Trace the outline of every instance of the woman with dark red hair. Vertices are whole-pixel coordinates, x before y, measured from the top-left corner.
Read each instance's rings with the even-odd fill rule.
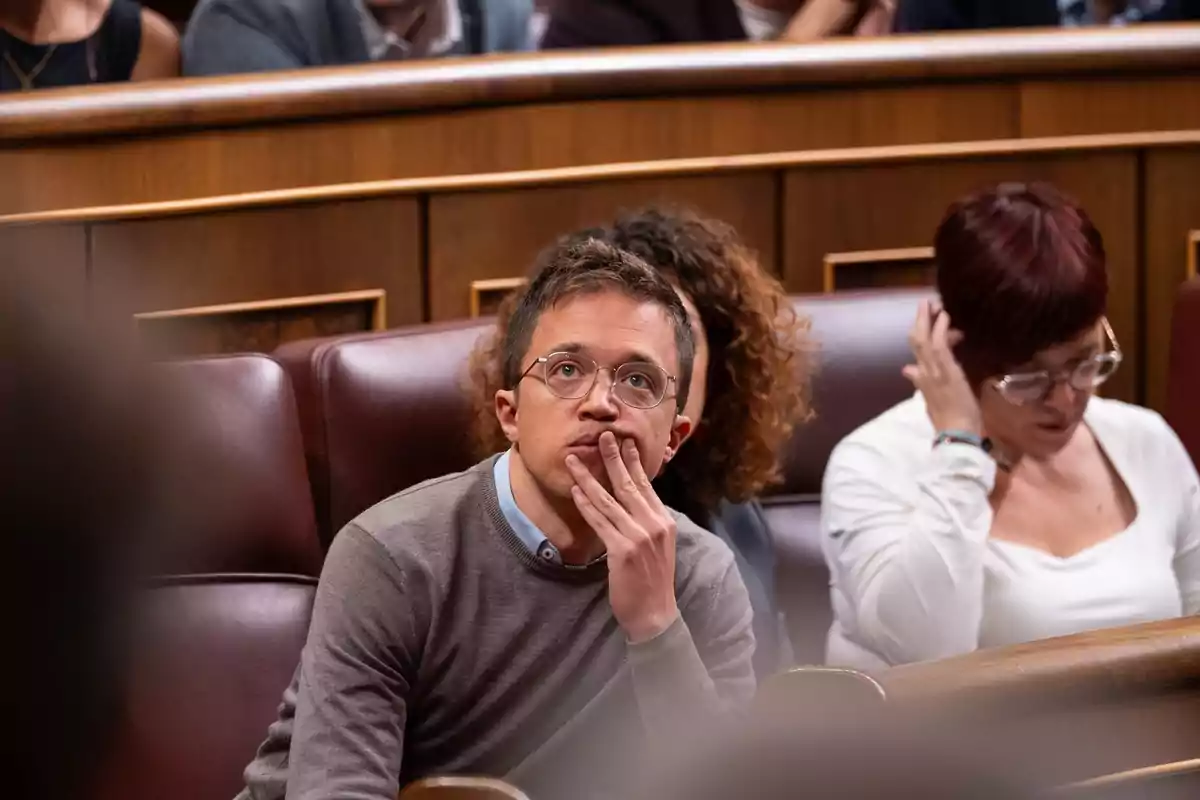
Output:
[[[831,572],[835,620],[827,643],[830,663],[866,668],[942,658],[985,648],[1196,613],[1200,608],[1200,492],[1196,471],[1174,432],[1155,412],[1093,395],[1121,364],[1121,349],[1105,317],[1108,286],[1103,241],[1085,212],[1048,186],[1007,184],[966,198],[952,207],[934,238],[940,303],[922,306],[910,337],[916,363],[904,369],[918,393],[847,436],[832,454],[823,488],[822,543]]]

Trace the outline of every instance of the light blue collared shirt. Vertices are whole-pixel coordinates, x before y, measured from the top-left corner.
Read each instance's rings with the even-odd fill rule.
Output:
[[[497,496],[500,508],[507,522],[517,536],[532,554],[547,562],[562,565],[561,555],[558,550],[517,505],[512,490],[509,471],[510,459],[510,451],[506,451],[495,462],[493,472]]]

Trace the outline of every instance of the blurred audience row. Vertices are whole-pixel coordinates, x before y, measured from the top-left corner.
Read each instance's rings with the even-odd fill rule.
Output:
[[[458,55],[544,49],[738,41],[810,41],[836,36],[951,30],[1112,25],[1200,19],[1200,0],[199,0],[194,9],[164,0],[148,0],[144,7],[135,0],[6,0],[0,7],[0,91],[191,76],[222,75]]]

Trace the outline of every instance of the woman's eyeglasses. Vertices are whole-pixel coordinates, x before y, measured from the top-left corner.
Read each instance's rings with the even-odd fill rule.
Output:
[[[1033,372],[1007,374],[991,382],[1005,400],[1016,405],[1025,405],[1044,402],[1060,382],[1065,382],[1077,391],[1091,391],[1097,388],[1115,373],[1122,360],[1122,354],[1114,333],[1107,319],[1102,317],[1102,325],[1111,346],[1110,350],[1082,360],[1061,370],[1051,371],[1045,370]]]
[[[638,409],[650,409],[658,406],[667,395],[668,388],[676,379],[660,367],[648,362],[628,362],[615,368],[601,367],[592,359],[578,353],[557,352],[535,359],[518,380],[522,380],[538,367],[542,368],[542,381],[555,396],[561,399],[580,399],[591,392],[601,371],[612,372],[611,392],[625,405]]]

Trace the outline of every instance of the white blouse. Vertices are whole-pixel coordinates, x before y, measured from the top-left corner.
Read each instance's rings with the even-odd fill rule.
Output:
[[[1193,464],[1175,433],[1156,412],[1100,397],[1090,401],[1084,420],[1133,497],[1137,514],[1128,529],[1064,559],[1030,546],[989,538],[993,514],[988,500],[997,474],[995,462],[977,447],[965,444],[931,446],[935,433],[919,393],[851,433],[834,449],[824,479],[821,518],[822,549],[831,571],[835,620],[828,637],[828,663],[865,669],[950,657],[975,650],[1096,629],[1190,615],[1200,610],[1200,484]]]

